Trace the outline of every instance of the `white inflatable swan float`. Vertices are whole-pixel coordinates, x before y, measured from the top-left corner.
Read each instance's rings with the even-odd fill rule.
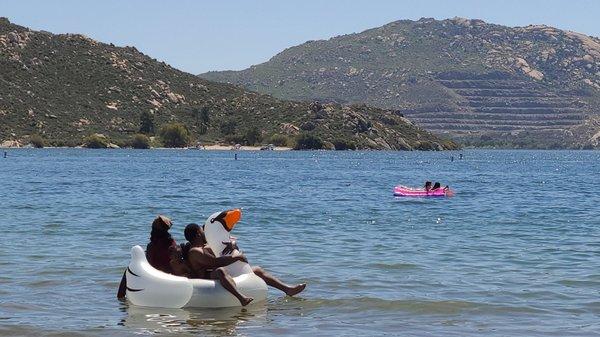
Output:
[[[149,307],[176,308],[191,307],[208,308],[231,307],[241,306],[238,299],[221,286],[218,280],[196,279],[191,279],[162,272],[152,267],[148,262],[143,248],[136,244],[131,250],[131,261],[126,272],[127,290],[126,294],[129,302],[135,305]],[[218,258],[225,247],[222,241],[229,241],[229,233],[241,216],[241,211],[238,209],[214,213],[206,220],[204,229],[207,242]],[[254,274],[249,264],[240,261],[225,267],[234,280],[237,288],[242,294],[254,298],[253,303],[265,300],[267,296],[267,285],[261,278]]]

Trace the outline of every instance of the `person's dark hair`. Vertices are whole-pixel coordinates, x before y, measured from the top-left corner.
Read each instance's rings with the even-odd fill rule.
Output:
[[[166,229],[153,228],[150,235],[150,243],[151,243],[158,246],[163,246],[167,247],[171,245],[172,239],[172,237],[168,230]]]
[[[190,223],[185,227],[184,231],[184,235],[187,241],[191,242],[195,240],[197,238],[200,227],[199,225],[194,223]]]
[[[433,187],[433,189],[437,189],[441,187],[441,184],[438,182],[436,182]]]
[[[426,181],[425,184],[425,188],[430,187],[432,184],[432,182],[430,181]]]

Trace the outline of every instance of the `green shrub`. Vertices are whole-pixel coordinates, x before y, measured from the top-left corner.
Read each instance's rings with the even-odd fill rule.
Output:
[[[155,129],[153,116],[148,112],[147,113],[146,111],[141,113],[140,118],[140,127],[139,132],[143,134],[153,134]]]
[[[305,122],[300,125],[300,129],[304,130],[305,131],[311,131],[315,129],[316,127],[315,123],[311,122],[312,121],[309,121]]]
[[[287,136],[279,134],[274,134],[266,140],[267,143],[282,147],[289,146],[289,139]]]
[[[312,134],[307,133],[303,133],[298,135],[296,139],[296,143],[294,147],[295,150],[302,150],[319,149],[323,149],[323,141],[319,137]]]
[[[445,139],[443,140],[442,141],[442,147],[443,145],[445,149],[452,150],[456,150],[461,149],[461,146],[459,144],[452,140]]]
[[[356,146],[354,142],[348,140],[342,139],[337,139],[332,142],[334,146],[335,150],[356,150]]]
[[[115,140],[116,139],[111,139],[111,143],[119,147],[119,148],[123,148],[130,147],[131,142],[129,140],[125,139],[121,139]]]
[[[37,135],[32,135],[29,140],[30,144],[34,146],[36,148],[44,148],[45,146],[45,141],[41,136]]]
[[[380,117],[380,118],[383,123],[387,125],[393,126],[398,125],[398,123],[395,119],[383,116]]]
[[[357,126],[356,124],[355,131],[358,133],[362,133],[368,131],[372,126],[372,125],[371,121],[366,120],[362,118],[359,118],[357,121]]]
[[[228,135],[224,137],[224,141],[227,143],[232,144],[241,144],[245,142],[245,137],[241,135]]]
[[[132,138],[130,142],[130,146],[135,149],[149,149],[150,147],[150,138],[143,134],[135,134]]]
[[[72,139],[52,139],[47,142],[51,145],[49,146],[60,147],[76,147],[82,144],[76,140]]]
[[[109,142],[109,140],[104,136],[97,134],[92,134],[84,139],[84,146],[88,148],[95,149],[103,149],[108,148]]]
[[[193,115],[195,116],[196,124],[199,128],[198,130],[199,134],[203,135],[204,133],[205,135],[208,130],[208,125],[210,121],[210,109],[205,106],[201,108],[196,107],[192,111]]]
[[[234,134],[236,130],[237,124],[234,120],[228,120],[220,123],[220,130],[223,135],[230,135]]]
[[[178,123],[170,123],[163,126],[160,131],[160,137],[164,146],[173,148],[180,147],[185,147],[189,144],[190,140],[190,134],[188,130],[184,124]]]
[[[150,147],[155,148],[162,147],[165,145],[163,145],[161,140],[160,137],[156,137],[152,136],[154,137],[149,137],[150,143]]]
[[[594,146],[590,143],[586,144],[581,147],[581,149],[586,150],[593,150],[594,148]]]
[[[438,146],[436,143],[429,141],[418,141],[415,146],[415,149],[418,150],[424,151],[439,150]]]
[[[250,146],[254,145],[260,142],[262,138],[262,136],[260,131],[257,127],[253,127],[245,131],[244,136],[245,143]]]

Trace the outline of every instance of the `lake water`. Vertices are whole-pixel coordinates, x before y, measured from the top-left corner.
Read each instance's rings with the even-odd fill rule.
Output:
[[[463,151],[464,159],[459,161],[457,152],[239,152],[235,162],[232,152],[218,152],[171,150],[136,150],[29,149],[8,151],[8,159],[0,158],[0,225],[2,229],[0,249],[0,335],[54,335],[113,336],[144,334],[215,336],[355,336],[360,335],[451,336],[600,336],[600,151]],[[202,222],[210,213],[239,206],[245,214],[233,233],[253,264],[258,264],[289,282],[308,282],[307,290],[296,298],[286,298],[271,288],[268,301],[245,308],[206,310],[140,308],[115,301],[116,289],[133,245],[147,243],[151,220],[160,212],[173,218],[175,225],[171,231],[178,242],[183,242],[183,227],[189,222]],[[420,185],[426,180],[439,181],[456,189],[456,197],[448,199],[402,199],[391,196],[394,184]]]

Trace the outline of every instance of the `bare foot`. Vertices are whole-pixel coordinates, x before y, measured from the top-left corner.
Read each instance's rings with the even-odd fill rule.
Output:
[[[248,305],[250,303],[255,299],[251,297],[246,297],[242,299],[240,299],[240,302],[243,307],[244,306]]]
[[[306,285],[306,283],[302,283],[290,288],[284,293],[289,296],[293,296],[301,292],[305,289]]]

